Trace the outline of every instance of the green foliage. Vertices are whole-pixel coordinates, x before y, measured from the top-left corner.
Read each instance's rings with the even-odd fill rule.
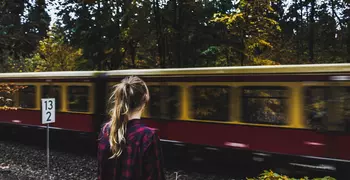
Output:
[[[193,101],[193,117],[197,119],[213,119],[217,118],[221,120],[226,120],[228,114],[227,109],[229,89],[225,87],[195,87],[192,89]]]
[[[48,28],[49,24],[50,18],[46,11],[45,0],[39,0],[34,2],[24,1],[20,1],[4,0],[0,2],[0,69],[2,72],[13,71],[15,66],[20,66],[21,62],[28,57],[30,57],[32,52],[36,49],[38,43],[42,38],[46,36],[46,32]]]
[[[293,178],[283,175],[278,174],[270,170],[270,171],[265,170],[264,172],[260,174],[261,175],[255,178],[247,178],[247,180],[335,180],[337,179],[328,176],[321,178],[313,178],[313,179],[306,177],[301,178],[297,179],[298,178]]]
[[[102,70],[136,68],[154,68],[251,65],[266,65],[320,63],[333,63],[350,62],[350,20],[350,3],[344,0],[319,1],[309,0],[292,1],[282,0],[210,0],[172,0],[168,1],[152,0],[115,1],[89,0],[78,1],[74,0],[56,1],[48,0],[26,1],[15,1],[5,0],[0,2],[0,71],[5,72],[44,70],[50,70],[50,68],[38,68],[38,64],[44,64],[43,57],[38,49],[43,46],[38,42],[50,38],[47,33],[51,32],[50,37],[57,33],[62,37],[60,44],[76,50],[81,49],[81,54],[74,66],[66,65],[65,69],[88,70]],[[48,12],[53,10],[51,4],[57,4],[57,17],[58,21],[54,23],[61,31],[49,30],[50,17]],[[57,65],[54,69],[60,70],[61,65]],[[76,57],[66,57],[71,60]]]
[[[38,49],[33,57],[33,62],[37,64],[35,70],[36,71],[72,71],[77,70],[79,61],[79,59],[82,55],[82,49],[76,49],[68,45],[63,43],[63,37],[56,37],[49,33],[49,37],[44,39],[45,40],[40,41]]]
[[[275,14],[275,10],[271,7],[271,3],[275,2],[275,0],[257,0],[253,1],[241,0],[238,4],[238,8],[233,12],[229,14],[225,14],[221,13],[214,14],[214,18],[212,22],[222,23],[225,24],[231,34],[236,40],[240,42],[241,47],[238,47],[237,50],[238,51],[246,56],[251,60],[253,64],[260,64],[266,61],[254,62],[255,58],[262,54],[255,51],[265,51],[269,49],[273,48],[272,42],[269,40],[282,30],[281,29],[278,22],[268,16],[271,14]],[[268,64],[275,64],[269,60],[265,62]],[[242,59],[242,65],[244,60]]]

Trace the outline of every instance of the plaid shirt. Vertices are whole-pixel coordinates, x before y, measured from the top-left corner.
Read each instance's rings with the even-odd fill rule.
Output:
[[[134,120],[129,120],[127,125],[126,140],[126,145],[121,155],[118,159],[109,159],[112,155],[109,143],[109,135],[110,127],[108,123],[104,125],[99,135],[98,156],[98,180],[164,180],[165,178],[163,168],[162,150],[161,150],[159,138],[154,130],[144,125],[137,119]]]

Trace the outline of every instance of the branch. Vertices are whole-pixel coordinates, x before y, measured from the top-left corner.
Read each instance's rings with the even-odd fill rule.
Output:
[[[334,6],[333,8],[334,4],[334,0],[331,0],[332,8],[332,12],[336,17],[338,20],[339,24],[341,27],[342,30],[344,26],[345,26],[342,22],[340,18],[335,10]]]

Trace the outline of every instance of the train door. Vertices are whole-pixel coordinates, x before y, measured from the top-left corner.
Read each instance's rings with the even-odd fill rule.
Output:
[[[326,134],[329,142],[328,151],[328,156],[337,159],[350,160],[350,136],[349,132],[350,124],[350,86],[346,87],[347,86],[341,86],[334,83],[330,88],[329,95],[330,97],[327,102],[328,102],[327,107],[329,115],[327,121],[327,132]]]
[[[162,90],[163,88],[159,85],[157,84],[153,85],[153,84],[148,86],[149,91],[150,95],[150,100],[148,104],[147,105],[147,110],[148,116],[151,120],[147,122],[149,126],[158,130],[158,133],[161,139],[163,139],[167,137],[166,133],[167,131],[166,121],[164,121],[164,116],[161,115],[165,113],[165,108],[164,104],[162,100]]]
[[[171,124],[168,122],[174,120],[178,118],[180,107],[180,103],[179,99],[180,95],[180,87],[175,85],[170,85],[163,82],[163,83],[156,85],[151,85],[149,86],[150,96],[150,101],[148,105],[148,110],[149,116],[153,119],[151,120],[156,120],[157,124],[156,126],[159,128],[159,134],[160,134],[162,138],[168,139],[169,137],[168,125]]]
[[[350,87],[342,86],[338,84],[333,83],[322,86],[306,87],[306,104],[305,108],[307,124],[310,128],[316,131],[314,134],[314,141],[307,141],[306,144],[310,146],[314,146],[315,151],[313,154],[335,159],[345,159],[350,160],[350,136],[349,132],[350,118]]]
[[[327,110],[328,88],[325,86],[307,86],[304,90],[305,95],[304,104],[304,112],[305,122],[307,127],[313,130],[312,132],[307,134],[307,136],[303,137],[303,147],[302,145],[303,154],[319,157],[327,157],[328,146],[327,137],[325,133],[326,131],[326,125],[329,114],[328,114]]]

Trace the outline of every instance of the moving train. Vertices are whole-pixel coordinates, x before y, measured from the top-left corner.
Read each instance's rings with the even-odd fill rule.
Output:
[[[56,122],[50,125],[52,130],[63,131],[70,131],[98,135],[101,126],[108,118],[106,114],[109,107],[108,101],[112,86],[117,83],[126,76],[135,75],[145,80],[149,87],[151,98],[142,119],[146,124],[159,130],[161,141],[165,144],[190,152],[189,148],[205,153],[223,153],[226,157],[245,157],[254,161],[265,163],[283,159],[288,160],[288,165],[298,167],[329,171],[349,170],[350,165],[350,64],[314,64],[308,65],[249,66],[235,67],[217,67],[169,69],[142,69],[102,71],[6,73],[0,74],[0,84],[9,84],[26,87],[12,94],[0,92],[1,105],[18,107],[17,110],[0,110],[0,124],[5,125],[39,128],[45,127],[41,122],[40,99],[44,97],[51,97],[56,99]]]

